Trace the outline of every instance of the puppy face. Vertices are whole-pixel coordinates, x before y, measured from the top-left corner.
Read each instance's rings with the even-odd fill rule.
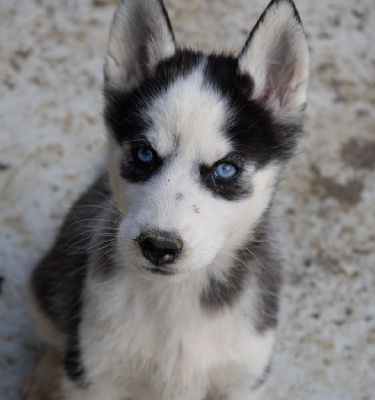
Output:
[[[111,108],[112,131],[117,133],[110,141],[110,174],[116,202],[126,215],[120,225],[118,241],[127,263],[140,269],[171,273],[184,272],[206,267],[216,260],[223,260],[246,240],[257,221],[269,204],[281,160],[270,153],[266,156],[260,149],[262,139],[270,140],[270,116],[258,110],[256,104],[248,103],[239,82],[232,79],[234,95],[229,97],[210,76],[210,70],[217,59],[187,53],[181,58],[190,58],[192,68],[183,74],[172,75],[171,71],[179,59],[161,65],[154,81],[142,86],[131,95],[119,96]],[[145,234],[156,234],[160,232],[167,233],[172,239],[179,238],[182,242],[181,250],[175,260],[162,268],[157,269],[152,261],[145,256],[138,239]],[[229,80],[232,60],[221,59],[222,65],[227,68]],[[224,76],[221,85],[230,87]]]
[[[265,12],[247,42],[239,58],[210,55],[176,49],[168,18],[161,2],[127,0],[120,3],[113,22],[105,69],[105,121],[110,134],[109,154],[110,180],[115,199],[125,216],[120,225],[118,240],[125,264],[141,271],[170,275],[213,266],[227,265],[237,250],[248,241],[254,227],[270,203],[277,178],[283,164],[292,154],[301,125],[302,109],[305,101],[308,59],[303,31],[291,2],[273,2]],[[269,33],[276,28],[280,38],[275,38]],[[263,54],[262,42],[266,43],[267,54]],[[294,63],[282,64],[289,57]],[[279,13],[282,18],[274,20],[275,13]]]

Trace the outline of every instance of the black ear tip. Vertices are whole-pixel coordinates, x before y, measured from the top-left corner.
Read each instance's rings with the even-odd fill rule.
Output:
[[[301,26],[303,31],[303,25],[301,20],[297,9],[294,2],[291,0],[272,0],[267,6],[258,20],[251,32],[238,58],[240,59],[243,55],[251,42],[256,33],[263,24],[268,18],[270,12],[278,12],[278,8],[283,5],[287,5],[292,12],[292,15],[297,23]]]
[[[158,0],[158,2],[160,6],[164,17],[166,22],[174,44],[176,44],[175,36],[169,16],[165,6],[163,0]]]

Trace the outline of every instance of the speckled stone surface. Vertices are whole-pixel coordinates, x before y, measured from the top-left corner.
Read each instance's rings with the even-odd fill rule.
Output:
[[[280,326],[273,368],[265,398],[277,400],[375,400],[375,70],[375,0],[332,0],[324,1],[296,0],[306,30],[311,51],[311,81],[305,133],[300,153],[289,168],[282,183],[278,212],[287,257]],[[56,231],[71,203],[93,178],[104,157],[105,135],[101,118],[101,70],[109,26],[116,2],[111,0],[0,0],[0,340],[0,400],[16,400],[22,380],[30,371],[40,353],[40,345],[27,318],[27,278],[33,266],[51,244]],[[258,0],[166,0],[178,41],[206,49],[238,50],[267,2]]]

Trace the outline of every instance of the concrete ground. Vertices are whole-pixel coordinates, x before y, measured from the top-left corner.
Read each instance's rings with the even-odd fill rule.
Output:
[[[282,297],[281,321],[272,374],[265,399],[284,400],[375,400],[375,41],[375,0],[329,0],[325,1],[295,0],[306,30],[311,51],[311,81],[305,133],[300,153],[289,168],[282,185],[278,212],[288,260]],[[16,400],[22,380],[30,372],[40,353],[40,345],[27,318],[26,281],[32,267],[52,243],[56,231],[71,203],[93,177],[102,161],[105,136],[101,116],[102,65],[109,26],[116,2],[111,0],[0,0],[0,277],[0,345],[0,400]],[[206,49],[239,49],[266,3],[262,0],[166,0],[178,41]]]

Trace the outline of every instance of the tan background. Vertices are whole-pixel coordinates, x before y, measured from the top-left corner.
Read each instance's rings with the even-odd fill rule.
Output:
[[[366,400],[375,399],[375,133],[375,0],[296,0],[311,48],[311,82],[305,134],[300,153],[284,178],[279,211],[288,261],[286,270],[279,337],[267,398],[278,400]],[[72,201],[92,179],[102,159],[105,137],[101,117],[102,63],[109,26],[116,2],[108,0],[0,0],[0,275],[5,277],[0,296],[0,400],[15,400],[22,380],[35,362],[41,349],[26,316],[26,278],[32,267],[50,245],[63,216]],[[166,0],[178,40],[207,49],[239,49],[266,3],[262,0]]]

